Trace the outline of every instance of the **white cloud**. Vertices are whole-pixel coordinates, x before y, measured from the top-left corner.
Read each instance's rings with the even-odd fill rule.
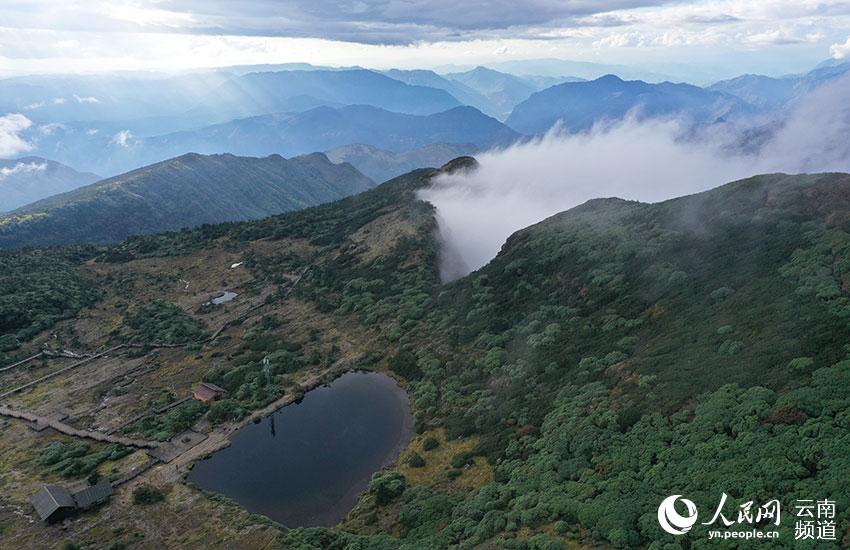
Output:
[[[0,181],[10,176],[23,173],[41,172],[46,170],[48,164],[35,162],[27,163],[20,162],[11,167],[0,167]]]
[[[14,113],[0,116],[0,158],[14,156],[18,154],[32,149],[33,145],[25,140],[20,134],[31,127],[32,123],[28,118],[19,113]]]
[[[830,52],[831,56],[835,59],[844,59],[850,56],[850,37],[842,44],[838,43],[834,44],[830,47]]]
[[[83,104],[95,104],[100,103],[100,100],[95,97],[91,96],[81,97],[75,94],[74,93],[74,98],[78,103]]]
[[[129,147],[131,145],[130,141],[133,137],[132,131],[128,130],[124,130],[119,132],[114,135],[112,141],[113,143],[125,148]]]
[[[434,204],[437,209],[441,238],[441,274],[445,280],[451,280],[481,267],[494,257],[508,236],[518,230],[593,198],[617,196],[622,198],[655,201],[708,188],[747,173],[740,164],[718,163],[719,153],[703,144],[689,144],[678,140],[683,128],[675,121],[649,121],[642,123],[630,119],[614,126],[598,127],[586,135],[551,133],[543,138],[503,150],[476,155],[481,167],[469,174],[457,174],[438,178],[434,187],[421,193],[422,198]]]
[[[58,130],[67,128],[63,124],[59,123],[49,123],[40,125],[36,128],[40,134],[47,136],[52,135]]]
[[[241,2],[205,2],[201,0],[148,0],[91,2],[48,0],[0,3],[0,41],[4,70],[19,72],[57,72],[187,68],[295,61],[334,65],[369,65],[378,68],[432,67],[450,63],[475,65],[510,58],[556,57],[622,64],[634,63],[706,62],[734,66],[726,76],[752,71],[776,74],[802,71],[822,60],[833,43],[839,55],[850,24],[850,2],[843,0],[706,0],[684,2],[661,0],[540,0],[518,3],[507,0],[475,4],[481,9],[465,9],[459,18],[457,1],[395,0],[367,1],[331,0],[280,2],[252,0]],[[769,70],[763,60],[773,62]]]
[[[100,11],[108,17],[118,21],[123,21],[142,26],[160,26],[176,28],[192,27],[197,25],[197,18],[190,13],[183,13],[152,7],[142,7],[138,5],[132,5],[125,3],[118,4],[116,3],[104,2]]]
[[[807,38],[798,36],[786,29],[775,29],[750,35],[745,38],[745,42],[756,45],[781,45],[798,44],[807,42]]]
[[[57,105],[61,105],[66,103],[66,99],[61,97],[57,97],[47,101],[36,102],[25,106],[24,107],[25,110],[34,110],[39,109],[43,107],[48,104]]]
[[[514,232],[593,198],[615,197],[653,202],[704,190],[738,179],[762,173],[789,172],[850,171],[850,145],[846,138],[850,131],[850,77],[846,77],[818,89],[798,104],[787,118],[776,121],[780,128],[755,155],[729,153],[731,144],[739,143],[743,135],[736,129],[717,131],[698,139],[682,139],[688,128],[675,120],[639,122],[631,118],[612,125],[599,125],[587,134],[564,135],[554,131],[543,138],[502,150],[476,155],[481,165],[476,171],[439,177],[433,187],[422,192],[421,196],[436,206],[441,239],[441,273],[444,279],[450,280],[482,266],[495,256],[507,237]]]

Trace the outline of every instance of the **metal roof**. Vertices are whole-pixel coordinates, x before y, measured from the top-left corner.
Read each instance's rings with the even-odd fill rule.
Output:
[[[194,397],[203,401],[207,401],[215,399],[227,393],[225,390],[211,383],[202,382],[197,385],[193,391]]]
[[[224,393],[228,392],[224,389],[212,383],[208,382],[201,382],[200,381],[199,386],[203,386],[212,390],[216,392]]]
[[[106,501],[110,498],[113,493],[113,488],[111,484],[108,480],[101,480],[97,484],[78,491],[73,494],[73,499],[78,507],[82,509],[86,509]]]
[[[32,496],[30,500],[36,511],[43,520],[48,520],[48,518],[58,510],[65,508],[75,508],[76,504],[73,497],[64,487],[56,485],[45,485],[36,494]]]

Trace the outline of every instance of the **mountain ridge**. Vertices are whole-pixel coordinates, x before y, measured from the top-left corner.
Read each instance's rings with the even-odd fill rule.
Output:
[[[587,131],[600,121],[622,119],[627,113],[634,112],[641,118],[680,115],[684,116],[694,123],[710,123],[730,115],[751,113],[754,108],[737,97],[726,93],[708,90],[692,85],[667,82],[653,84],[638,80],[626,81],[615,75],[609,74],[592,81],[563,83],[533,94],[525,101],[517,105],[506,121],[507,125],[522,133],[529,134],[542,134],[549,130],[559,121],[566,131]]]
[[[147,137],[127,136],[124,140],[97,138],[90,143],[85,138],[62,140],[51,153],[76,158],[85,158],[87,163],[105,173],[121,173],[193,151],[203,154],[229,153],[245,156],[263,156],[278,154],[288,157],[329,150],[357,143],[367,143],[378,148],[399,152],[438,143],[470,143],[481,149],[508,145],[522,138],[519,133],[470,106],[461,106],[429,115],[413,115],[393,112],[367,105],[349,105],[339,108],[321,106],[299,113],[277,113],[244,118],[194,129]]]
[[[348,163],[334,164],[321,152],[288,159],[275,154],[264,158],[240,157],[231,154],[209,155],[188,153],[183,155],[26,205],[0,218],[0,247],[40,244],[99,243],[119,241],[133,234],[154,232],[219,222],[252,219],[329,201],[370,188],[375,184]]]
[[[54,194],[61,193],[89,184],[102,178],[96,174],[88,172],[81,172],[61,163],[40,157],[32,156],[10,159],[0,159],[0,213],[7,212]]]

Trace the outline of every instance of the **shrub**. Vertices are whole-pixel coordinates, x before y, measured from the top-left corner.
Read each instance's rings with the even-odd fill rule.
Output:
[[[474,463],[473,458],[474,454],[470,452],[465,452],[454,455],[451,460],[451,466],[454,468],[460,468]]]
[[[378,505],[385,505],[399,496],[403,493],[406,486],[406,481],[404,476],[398,472],[392,471],[388,472],[380,472],[373,475],[369,487],[370,494],[374,495]]]
[[[814,364],[814,360],[810,357],[800,357],[792,359],[788,364],[788,367],[794,371],[799,372],[804,372],[809,370]]]
[[[224,399],[211,404],[207,415],[209,420],[214,424],[229,421],[237,421],[243,419],[247,413],[237,402],[231,399]]]
[[[397,353],[394,357],[389,360],[389,368],[393,371],[406,379],[411,381],[421,378],[422,373],[417,363],[416,357],[410,350],[404,349]]]
[[[439,442],[436,438],[432,437],[427,437],[423,442],[422,447],[424,451],[429,451],[439,447]]]
[[[107,445],[100,451],[91,451],[91,445],[82,442],[68,443],[57,441],[43,448],[38,461],[45,466],[50,466],[50,470],[65,477],[87,476],[96,470],[99,465],[108,460],[117,460],[131,453],[132,449],[116,444]]]
[[[569,531],[569,524],[566,523],[568,522],[562,521],[557,521],[554,525],[554,529],[556,533],[563,534]]]
[[[161,301],[156,301],[138,306],[133,314],[128,316],[124,322],[125,326],[130,329],[134,336],[139,342],[148,343],[153,342],[171,344],[201,340],[205,334],[202,325],[196,320],[188,316],[178,307],[172,303]]]
[[[148,505],[158,503],[165,500],[165,496],[163,492],[156,488],[145,485],[142,485],[133,490],[133,503],[139,505]]]
[[[420,468],[425,466],[425,461],[422,456],[414,452],[407,459],[407,464],[415,468]]]
[[[743,349],[744,345],[742,342],[734,340],[728,339],[722,342],[718,348],[718,353],[724,355],[735,355]]]
[[[19,348],[20,344],[17,339],[13,334],[7,334],[0,337],[0,352],[6,352],[13,351]]]

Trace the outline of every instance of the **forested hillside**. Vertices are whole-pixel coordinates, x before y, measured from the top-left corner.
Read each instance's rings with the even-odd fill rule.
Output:
[[[313,154],[287,160],[277,155],[264,158],[237,157],[229,154],[208,156],[188,154],[62,194],[50,197],[14,211],[0,218],[0,247],[78,243],[99,243],[118,242],[131,235],[157,232],[220,222],[253,219],[334,200],[369,189],[374,183],[348,164],[333,164],[322,154]]]
[[[416,437],[393,470],[376,474],[358,506],[338,528],[287,529],[245,514],[175,480],[160,483],[169,496],[156,508],[157,522],[181,519],[188,499],[207,510],[203,525],[183,526],[194,534],[224,524],[232,527],[215,534],[227,543],[266,533],[282,548],[562,548],[566,547],[667,548],[735,548],[738,541],[707,541],[706,527],[698,526],[684,539],[664,534],[655,519],[659,502],[671,494],[686,494],[703,510],[714,509],[722,491],[730,495],[730,511],[747,500],[835,499],[839,547],[848,543],[850,443],[846,422],[850,409],[850,360],[846,346],[850,333],[850,175],[758,176],[699,194],[652,205],[615,199],[595,200],[514,234],[491,264],[449,285],[439,284],[433,208],[417,199],[416,190],[428,185],[436,170],[418,170],[358,195],[313,208],[256,221],[224,224],[165,234],[136,237],[114,247],[74,252],[69,249],[6,252],[3,261],[32,263],[32,287],[75,284],[74,298],[63,304],[31,304],[32,319],[13,324],[18,334],[3,364],[19,359],[53,338],[93,347],[128,342],[188,342],[186,349],[151,356],[166,367],[144,387],[186,385],[196,374],[232,392],[225,404],[180,406],[126,428],[149,437],[164,438],[201,419],[216,425],[240,419],[291,390],[292,376],[350,353],[357,368],[390,371],[404,383],[413,401]],[[179,282],[203,276],[202,270],[241,288],[263,314],[232,325],[219,341],[205,339],[226,308],[206,306]],[[111,522],[117,526],[145,524],[126,504],[111,504]],[[24,522],[5,514],[10,540],[34,541]],[[171,533],[147,530],[146,543],[175,547],[186,543]],[[68,534],[81,543],[104,542],[84,522],[74,526]],[[3,269],[4,315],[20,284]],[[781,544],[793,548],[793,522],[783,522]],[[444,170],[475,167],[469,158],[452,161]],[[244,260],[245,273],[225,268],[238,258]],[[81,334],[98,319],[108,327]],[[117,531],[110,536],[120,543],[127,535]],[[264,372],[262,357],[275,360]]]

